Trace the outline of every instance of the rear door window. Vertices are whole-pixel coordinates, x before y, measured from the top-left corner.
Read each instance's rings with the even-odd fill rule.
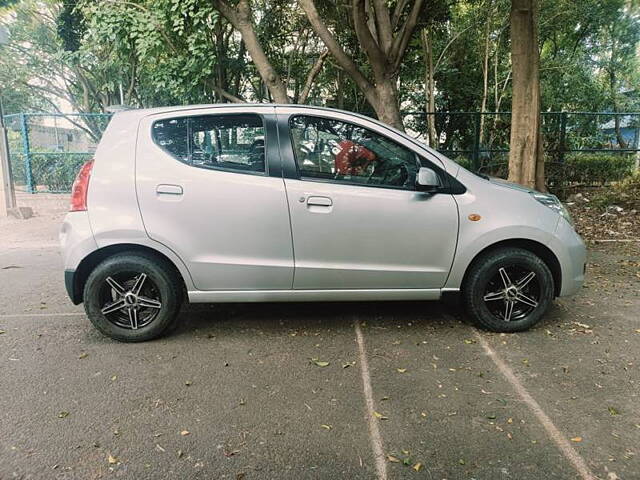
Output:
[[[265,152],[265,130],[262,117],[255,114],[230,114],[228,115],[205,115],[164,119],[154,122],[152,129],[153,141],[178,161],[195,167],[249,173],[266,173]]]

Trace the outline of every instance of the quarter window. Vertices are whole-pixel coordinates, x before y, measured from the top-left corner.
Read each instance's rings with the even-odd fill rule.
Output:
[[[294,116],[290,121],[291,138],[301,178],[323,179],[346,183],[412,189],[415,185],[415,178],[420,165],[414,152],[372,131],[357,125],[325,118],[305,116]]]
[[[153,139],[162,148],[178,160],[189,165],[204,168],[240,171],[252,173],[262,173],[266,172],[265,161],[265,143],[264,126],[260,116],[252,114],[240,115],[208,115],[167,119],[158,121],[153,124]]]

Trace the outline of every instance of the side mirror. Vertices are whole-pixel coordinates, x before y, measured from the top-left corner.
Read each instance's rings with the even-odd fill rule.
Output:
[[[441,186],[439,178],[435,171],[430,168],[425,167],[421,167],[418,172],[416,178],[416,190],[426,192],[434,192],[438,190]]]

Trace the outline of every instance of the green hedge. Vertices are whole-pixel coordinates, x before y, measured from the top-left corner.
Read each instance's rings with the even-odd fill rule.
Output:
[[[619,181],[630,175],[633,171],[635,160],[632,155],[624,154],[600,153],[574,153],[567,157],[562,168],[562,173],[564,177],[564,182],[586,185],[604,185],[611,182]]]
[[[76,175],[82,164],[89,159],[92,155],[57,154],[53,155],[41,154],[35,154],[31,156],[31,166],[33,182],[36,187],[45,187],[47,191],[54,192],[69,192]]]
[[[635,163],[634,155],[626,154],[604,153],[573,153],[565,157],[565,161],[561,163],[550,161],[545,162],[546,174],[549,183],[555,185],[603,185],[621,180],[632,174]],[[505,175],[507,171],[507,162],[495,162],[490,169],[482,169],[486,173],[492,175]],[[471,160],[465,157],[460,156],[453,159],[467,169],[471,169]]]

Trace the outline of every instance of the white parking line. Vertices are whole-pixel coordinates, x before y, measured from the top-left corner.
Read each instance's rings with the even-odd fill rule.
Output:
[[[19,244],[0,244],[0,248],[3,250],[0,254],[21,253],[27,250],[52,249],[60,249],[60,245],[58,242],[44,243],[32,242],[26,241]]]
[[[67,316],[82,316],[87,315],[83,312],[79,312],[75,313],[28,313],[6,314],[0,314],[0,318],[9,318],[30,317],[44,317]]]
[[[582,456],[576,451],[565,437],[553,423],[533,397],[528,392],[509,367],[491,347],[487,341],[481,333],[474,329],[474,334],[488,355],[506,379],[512,386],[516,392],[532,411],[536,417],[545,429],[547,433],[562,453],[574,467],[583,480],[598,480],[590,470]]]
[[[373,450],[378,480],[387,480],[386,462],[384,452],[382,437],[379,430],[378,421],[374,414],[375,410],[375,405],[372,392],[371,380],[369,370],[364,339],[358,320],[355,318],[354,325],[359,352],[360,368],[366,405],[366,416],[368,421],[371,444]]]

